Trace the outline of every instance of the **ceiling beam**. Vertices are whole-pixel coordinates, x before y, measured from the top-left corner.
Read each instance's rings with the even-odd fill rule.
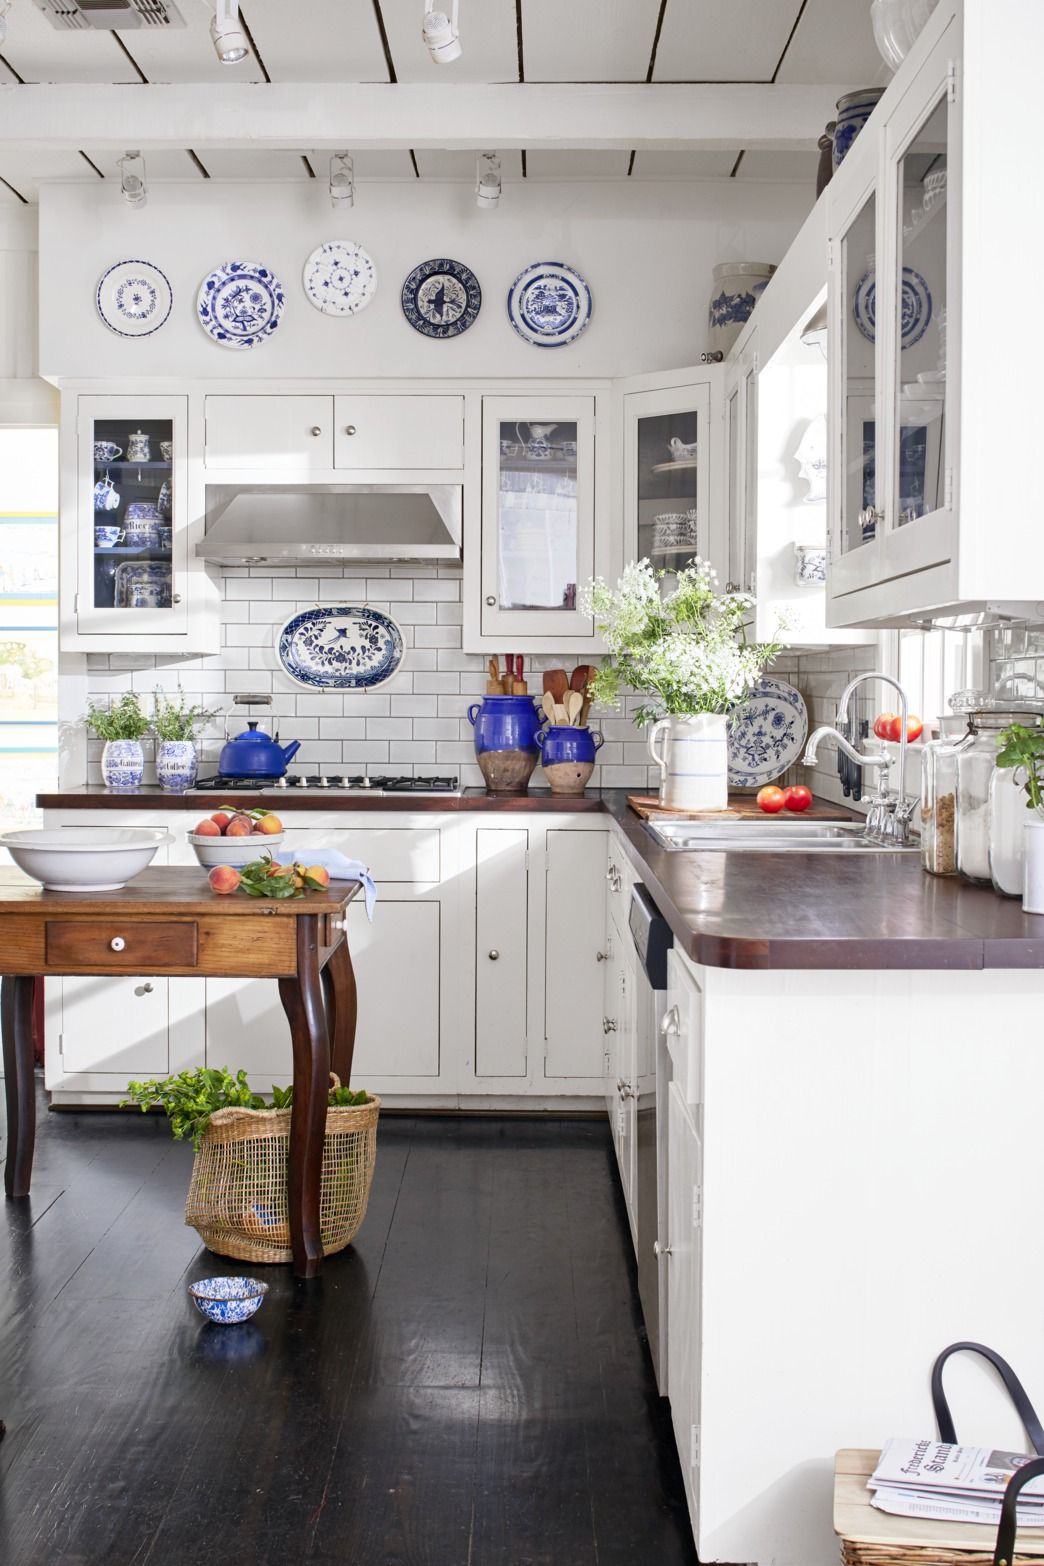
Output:
[[[320,149],[468,149],[717,150],[735,148],[793,150],[813,149],[843,87],[741,84],[344,84],[169,84],[123,85],[61,83],[0,86],[0,145],[78,150],[85,142],[153,150],[165,147]]]

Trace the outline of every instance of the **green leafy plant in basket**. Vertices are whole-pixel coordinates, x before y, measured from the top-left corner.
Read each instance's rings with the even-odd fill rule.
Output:
[[[273,1112],[292,1108],[293,1088],[271,1087],[271,1104],[251,1089],[245,1070],[233,1074],[226,1068],[197,1068],[162,1080],[132,1081],[128,1083],[128,1097],[121,1101],[121,1107],[136,1105],[144,1112],[153,1107],[160,1107],[167,1113],[175,1140],[189,1137],[198,1150],[211,1115],[222,1108],[239,1108]],[[329,1107],[356,1107],[371,1102],[366,1091],[356,1091],[337,1085],[328,1094]]]

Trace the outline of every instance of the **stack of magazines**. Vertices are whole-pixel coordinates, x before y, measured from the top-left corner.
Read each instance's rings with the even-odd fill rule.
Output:
[[[1031,1456],[995,1449],[953,1445],[931,1440],[892,1439],[886,1444],[868,1484],[872,1505],[887,1513],[945,1522],[999,1525],[1003,1490],[1017,1469],[1033,1460]],[[1017,1527],[1044,1529],[1044,1477],[1030,1481],[1020,1494],[1017,1507]]]

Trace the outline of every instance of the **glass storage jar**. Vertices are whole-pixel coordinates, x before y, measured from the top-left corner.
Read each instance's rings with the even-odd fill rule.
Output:
[[[937,875],[957,874],[957,765],[960,746],[970,737],[965,716],[956,714],[938,718],[940,736],[923,745],[921,763],[921,802],[920,835],[922,865],[926,872]]]
[[[995,767],[990,780],[989,811],[989,865],[992,883],[997,893],[1012,897],[1021,896],[1023,889],[1023,831],[1026,823],[1036,818],[1028,806],[1022,769]]]
[[[1039,718],[1040,703],[1019,702],[1010,698],[993,698],[969,713],[970,736],[960,745],[957,761],[957,869],[967,880],[986,885],[992,884],[990,860],[990,807],[991,785],[1001,731],[1015,721],[1032,722]]]

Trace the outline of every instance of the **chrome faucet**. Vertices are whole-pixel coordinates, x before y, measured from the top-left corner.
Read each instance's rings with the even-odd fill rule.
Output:
[[[909,828],[914,806],[906,797],[907,734],[909,707],[906,692],[897,680],[883,673],[875,672],[857,675],[847,686],[839,699],[836,722],[839,727],[819,726],[808,738],[803,764],[810,767],[815,765],[819,746],[825,738],[830,737],[845,754],[861,766],[885,768],[885,780],[890,758],[885,754],[865,754],[854,747],[839,730],[840,726],[848,724],[848,708],[852,695],[862,682],[880,681],[894,688],[901,700],[898,792],[893,796],[884,780],[880,793],[870,798],[865,835],[875,841],[909,843]]]

